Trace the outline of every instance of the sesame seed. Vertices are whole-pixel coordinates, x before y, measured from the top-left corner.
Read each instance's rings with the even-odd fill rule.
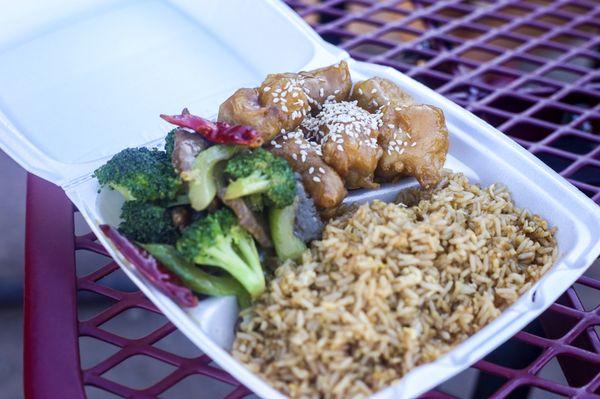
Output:
[[[288,112],[288,108],[284,105],[281,106],[282,111],[287,112]]]
[[[342,91],[340,89],[336,89],[334,92],[334,94],[338,94]]]
[[[372,89],[371,92],[371,94],[373,94],[377,93],[377,89]]]
[[[271,89],[271,87],[267,86],[262,90],[265,92],[265,93],[270,91]]]
[[[297,154],[293,153],[292,156],[293,159],[296,160],[297,160]]]
[[[357,91],[360,95],[363,95],[363,92],[361,88],[358,88]]]
[[[319,90],[319,94],[322,98],[324,95],[324,89],[321,87]]]
[[[314,167],[310,167],[308,171],[310,173],[308,174],[313,174],[314,170]]]
[[[312,180],[315,182],[321,182],[321,179],[317,176],[313,176]]]
[[[399,107],[395,107],[394,110],[397,111],[401,111],[401,108]]]
[[[412,147],[416,146],[416,142],[412,142],[410,146]]]
[[[344,150],[343,146],[339,144],[338,143],[337,148],[340,152],[343,152]]]
[[[279,98],[273,98],[273,103],[275,103],[279,102]]]
[[[320,170],[318,171],[324,174],[325,172],[325,170],[321,167],[320,166],[318,170]]]
[[[391,124],[387,124],[388,127],[392,129],[395,127],[394,125],[390,123]]]

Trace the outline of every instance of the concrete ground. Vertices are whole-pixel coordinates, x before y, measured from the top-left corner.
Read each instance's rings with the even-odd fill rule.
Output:
[[[4,154],[0,151],[0,183],[5,194],[0,202],[0,230],[2,234],[0,241],[0,319],[2,323],[0,334],[0,398],[17,399],[22,397],[22,330],[21,289],[23,273],[23,251],[25,208],[25,172]],[[134,357],[123,363],[122,366],[109,372],[108,378],[121,382],[128,386],[142,388],[150,385],[170,372],[171,368],[163,363]],[[197,392],[203,397],[222,397],[229,389],[227,385],[218,383],[203,377],[196,376],[188,378],[161,396],[173,399],[190,397],[190,393]],[[132,334],[137,326],[143,329],[164,323],[164,318],[148,312],[128,311],[110,323],[109,329],[116,332]],[[81,360],[83,367],[90,367],[114,352],[115,348],[92,339],[82,338],[80,342]],[[460,398],[471,398],[475,393],[476,370],[468,370],[442,385],[441,389]],[[178,331],[161,340],[159,346],[179,354],[191,356],[197,355],[199,351]],[[544,377],[559,381],[565,381],[558,365],[555,361],[543,369]],[[97,313],[101,305],[92,301],[79,309],[80,318]],[[117,396],[92,388],[86,391],[90,399],[111,399]],[[536,399],[561,397],[539,390],[530,392],[529,397]],[[584,302],[597,305],[597,293],[582,291]],[[597,262],[590,270],[590,274],[600,279],[600,263]],[[115,284],[124,285],[127,281],[122,281]]]

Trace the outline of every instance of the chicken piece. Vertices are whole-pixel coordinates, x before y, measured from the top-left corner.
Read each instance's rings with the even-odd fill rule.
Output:
[[[351,97],[352,100],[356,100],[361,108],[365,109],[372,113],[376,112],[377,110],[393,101],[395,102],[397,107],[403,107],[413,104],[413,98],[394,83],[386,79],[378,77],[374,77],[360,82],[355,85]]]
[[[350,189],[359,188],[375,188],[379,185],[373,181],[375,170],[383,152],[377,143],[380,115],[372,114],[357,106],[355,102],[326,102],[321,112],[315,118],[307,118],[302,124],[311,137],[315,137],[321,144],[324,161],[335,170],[344,180],[346,187]]]
[[[284,157],[289,163],[292,168],[301,175],[304,186],[318,208],[322,209],[334,207],[340,204],[345,197],[347,193],[342,180],[335,170],[326,164],[321,157],[321,149],[317,144],[307,141],[301,131],[297,131],[284,134],[272,141],[270,150],[276,155]]]
[[[338,102],[348,100],[352,87],[352,81],[348,65],[345,61],[341,61],[340,63],[306,72],[300,72],[299,74],[302,80],[302,85],[308,95],[312,114],[318,113],[327,99],[331,98]]]
[[[382,109],[382,125],[378,141],[384,152],[379,162],[376,174],[384,180],[393,180],[401,176],[414,176],[423,188],[430,188],[441,180],[441,170],[444,164],[448,150],[448,133],[443,112],[439,108],[429,105],[411,105],[403,107],[393,102]]]
[[[259,90],[255,88],[240,88],[222,104],[219,109],[218,120],[232,124],[251,126],[257,130],[261,135],[264,142],[270,140],[281,132],[288,117],[280,107],[274,105],[264,106],[259,103]]]
[[[347,99],[352,85],[347,63],[343,61],[336,65],[305,72],[269,74],[258,89],[239,89],[220,106],[218,120],[232,124],[251,126],[260,132],[264,141],[270,140],[282,132],[296,130],[309,111],[317,113],[325,99],[331,96],[338,100]]]

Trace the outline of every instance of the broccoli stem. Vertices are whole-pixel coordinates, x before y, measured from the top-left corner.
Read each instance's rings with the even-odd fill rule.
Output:
[[[236,252],[233,245],[233,239],[229,237],[220,241],[212,247],[205,250],[206,255],[198,256],[194,259],[196,263],[223,268],[239,281],[250,294],[252,299],[256,299],[265,290],[265,283],[264,276],[259,262],[257,266],[257,261],[251,258],[247,259],[248,263],[241,257]],[[240,248],[243,258],[248,258],[249,251],[246,247],[250,245],[244,242]],[[256,259],[258,259],[258,254],[254,248]]]
[[[232,278],[227,276],[217,276],[209,274],[189,262],[178,253],[174,246],[162,244],[146,244],[141,246],[146,250],[168,269],[179,277],[187,287],[198,293],[211,296],[229,296],[233,295],[237,297],[240,308],[247,308],[250,304],[250,298],[245,288]]]
[[[245,231],[240,231],[243,229],[238,226],[239,231],[235,234],[233,239],[238,251],[242,256],[246,264],[250,265],[251,269],[258,275],[260,275],[264,279],[262,268],[260,262],[260,258],[256,246],[252,238],[248,236]]]
[[[215,197],[217,190],[217,186],[214,174],[214,169],[217,164],[232,157],[238,149],[234,146],[215,145],[201,152],[195,159],[191,169],[181,173],[182,179],[188,182],[190,203],[193,209],[200,211],[206,209]]]
[[[264,192],[268,189],[271,183],[262,173],[257,171],[246,177],[239,178],[229,184],[224,195],[224,199],[229,200],[253,194],[256,194]]]
[[[284,208],[271,208],[268,215],[271,236],[277,256],[280,261],[284,261],[290,259],[295,261],[299,261],[303,253],[306,249],[306,245],[294,233],[294,225],[297,202]]]

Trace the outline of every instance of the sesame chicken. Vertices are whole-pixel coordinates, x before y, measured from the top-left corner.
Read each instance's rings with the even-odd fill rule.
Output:
[[[360,107],[372,113],[376,112],[393,100],[397,107],[403,107],[413,103],[412,97],[401,89],[394,83],[386,79],[378,77],[374,77],[355,84],[351,96],[351,100],[355,100]]]
[[[375,169],[383,152],[377,143],[378,129],[381,124],[380,115],[372,114],[357,106],[355,102],[334,102],[333,97],[325,102],[320,113],[313,117],[307,117],[301,125],[310,137],[315,137],[321,145],[324,161],[335,170],[344,180],[346,187],[350,189],[359,188],[375,188],[379,185],[373,181]]]
[[[342,62],[323,68],[295,73],[270,74],[258,88],[237,90],[219,109],[219,120],[254,127],[270,145],[270,150],[287,159],[295,171],[301,174],[304,185],[321,211],[338,206],[346,195],[346,189],[377,188],[380,182],[394,181],[405,176],[414,176],[424,188],[438,183],[448,149],[448,135],[442,110],[428,105],[416,105],[411,96],[394,83],[384,78],[376,77],[358,82],[353,88],[348,63]]]
[[[232,124],[246,125],[254,128],[261,134],[264,141],[268,140],[280,133],[283,124],[287,117],[280,107],[274,105],[265,106],[260,104],[259,99],[259,91],[255,88],[244,88],[239,89],[220,106],[219,111],[218,120]]]
[[[378,140],[379,144],[384,150],[376,171],[378,177],[386,181],[395,180],[403,176],[414,176],[422,186],[426,188],[431,187],[439,182],[441,178],[441,173],[448,150],[448,134],[443,113],[439,108],[429,105],[422,104],[418,105],[400,106],[395,102],[391,103],[383,107],[381,114],[382,124]]]
[[[326,98],[333,96],[338,101],[345,100],[349,95],[352,85],[348,65],[344,60],[337,64],[322,68],[298,73],[281,73],[268,75],[259,88],[247,88],[239,89],[220,106],[218,120],[229,123],[251,126],[261,133],[263,140],[267,142],[283,131],[293,131],[297,129],[304,118],[308,114],[318,112]]]
[[[345,61],[341,61],[340,63],[306,72],[301,72],[299,75],[303,77],[303,85],[308,95],[313,101],[310,102],[311,108],[311,113],[314,115],[320,111],[322,106],[328,98],[332,99],[337,102],[348,100],[352,87],[352,81],[348,65]]]

